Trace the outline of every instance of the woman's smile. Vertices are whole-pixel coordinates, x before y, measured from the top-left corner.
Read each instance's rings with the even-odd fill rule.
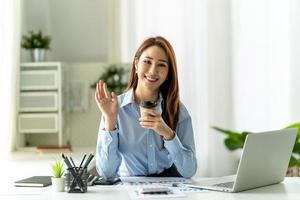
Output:
[[[157,76],[149,75],[145,75],[144,77],[148,82],[153,83],[157,82],[159,79]]]

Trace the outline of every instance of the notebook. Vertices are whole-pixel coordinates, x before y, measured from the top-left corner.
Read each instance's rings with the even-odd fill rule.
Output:
[[[198,181],[186,185],[191,187],[207,189],[228,192],[237,192],[269,185],[279,183],[284,180],[285,175],[292,152],[298,129],[284,129],[282,130],[259,133],[248,134],[244,146],[243,152],[241,157],[236,175],[214,178],[208,180]]]
[[[31,177],[14,182],[14,186],[21,187],[44,187],[50,185],[51,185],[51,176],[33,176]]]

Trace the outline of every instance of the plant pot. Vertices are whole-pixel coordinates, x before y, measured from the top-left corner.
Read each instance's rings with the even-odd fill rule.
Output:
[[[289,167],[286,174],[287,177],[299,177],[300,175],[300,167],[298,166],[292,166],[294,167]]]
[[[34,49],[32,49],[31,52],[31,58],[32,62],[44,62],[46,59],[46,49],[38,48]]]
[[[65,184],[65,180],[62,176],[62,178],[59,178],[51,177],[53,191],[56,192],[64,192]]]

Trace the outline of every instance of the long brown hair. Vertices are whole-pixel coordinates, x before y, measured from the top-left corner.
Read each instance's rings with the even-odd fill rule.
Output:
[[[175,130],[178,121],[179,113],[179,90],[178,79],[176,59],[174,51],[170,43],[164,38],[160,36],[152,37],[147,39],[140,45],[135,54],[132,64],[131,71],[126,91],[132,88],[135,89],[137,86],[138,81],[138,77],[136,73],[135,64],[139,59],[144,50],[152,46],[157,46],[164,50],[167,56],[169,65],[169,70],[166,81],[160,86],[160,91],[162,95],[163,99],[162,112],[162,117],[164,120],[172,130]]]

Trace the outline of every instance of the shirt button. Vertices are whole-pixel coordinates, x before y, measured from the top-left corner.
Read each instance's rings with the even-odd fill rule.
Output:
[[[150,163],[151,166],[153,166],[153,163]]]
[[[152,148],[152,145],[150,143],[149,147]]]

